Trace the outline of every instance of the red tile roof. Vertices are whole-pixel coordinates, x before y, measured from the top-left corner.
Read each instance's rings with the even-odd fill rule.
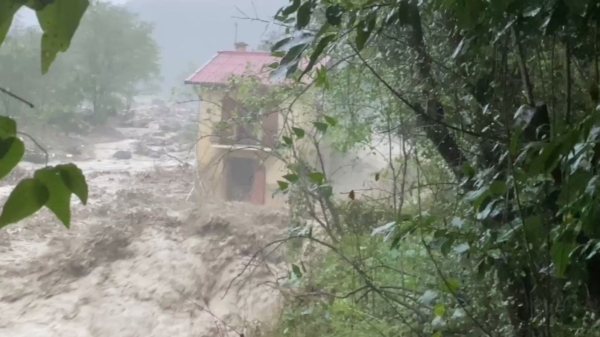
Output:
[[[272,70],[268,65],[279,61],[279,58],[271,56],[269,52],[231,51],[220,51],[215,56],[188,78],[185,82],[187,84],[219,84],[226,83],[233,76],[240,76],[245,74],[258,76],[266,82],[269,82],[269,75]]]

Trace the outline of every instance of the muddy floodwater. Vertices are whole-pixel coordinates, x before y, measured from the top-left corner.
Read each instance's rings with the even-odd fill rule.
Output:
[[[183,123],[194,118],[193,112],[179,112],[180,116],[166,116],[149,107],[138,111],[131,122],[85,136],[53,139],[51,163],[74,162],[85,172],[90,188],[89,202],[85,207],[74,197],[72,209],[72,229],[66,230],[47,210],[0,231],[0,336],[23,337],[149,337],[226,336],[228,332],[252,329],[252,322],[262,319],[278,305],[278,295],[268,283],[276,279],[282,256],[273,253],[262,266],[251,266],[243,276],[236,279],[252,256],[262,245],[286,234],[286,211],[247,205],[214,202],[208,193],[191,192],[194,185],[193,149],[180,140],[177,126],[163,125],[179,120]],[[0,184],[0,197],[4,200],[19,178],[26,177],[43,165],[26,162]],[[130,153],[130,159],[120,159],[114,154],[120,151]]]

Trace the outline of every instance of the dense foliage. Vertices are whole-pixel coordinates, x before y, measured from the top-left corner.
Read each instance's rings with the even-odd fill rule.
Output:
[[[248,98],[245,104],[252,112],[289,108],[302,96],[318,118],[309,124],[289,126],[276,148],[290,171],[278,182],[282,193],[288,193],[295,212],[292,235],[320,246],[306,262],[292,265],[287,282],[295,290],[274,333],[295,336],[400,335],[423,336],[598,336],[600,329],[600,254],[598,163],[600,156],[598,33],[600,5],[593,0],[429,0],[293,0],[274,17],[290,34],[272,46],[274,53],[283,57],[272,78],[291,77],[311,84],[282,86],[266,94],[254,83],[234,85]],[[322,159],[325,140],[340,152],[368,142],[374,132],[401,142],[402,156],[389,156],[389,172],[376,173],[373,179],[385,187],[386,197],[357,200],[355,191],[348,192],[349,202],[336,202],[325,166],[311,167],[305,159],[311,153]],[[0,215],[0,225],[15,222],[45,205],[68,225],[68,201],[72,192],[86,202],[87,190],[81,172],[71,165],[43,169],[17,186]],[[39,11],[42,23],[41,69],[46,72],[59,51],[65,51],[88,2],[75,0],[72,7],[56,5],[67,0],[51,1],[5,1],[0,8],[0,33],[5,33],[16,8],[26,4]],[[1,178],[18,163],[24,150],[12,119],[2,118]],[[110,95],[118,89],[106,88],[81,95]],[[69,20],[56,24],[68,7]],[[128,85],[147,78],[132,75]]]
[[[281,189],[301,186],[323,212],[311,214],[330,236],[325,242],[305,230],[298,235],[327,247],[336,258],[325,261],[308,274],[296,266],[289,275],[293,279],[303,275],[304,287],[321,287],[322,291],[309,291],[290,310],[280,332],[296,335],[415,335],[597,336],[600,310],[600,235],[598,231],[598,131],[599,69],[597,44],[600,7],[596,1],[530,0],[417,1],[409,0],[293,0],[274,17],[290,34],[273,46],[274,53],[283,57],[272,77],[305,78],[313,66],[317,75],[309,79],[324,100],[320,112],[330,123],[314,124],[324,132],[336,132],[347,137],[340,150],[361,142],[373,132],[399,139],[406,148],[401,158],[390,158],[390,171],[403,172],[411,164],[417,175],[393,174],[391,198],[371,201],[357,214],[346,206],[326,202],[327,194],[314,192],[327,189],[327,173],[319,168],[300,170],[294,165]],[[417,203],[407,203],[409,188],[418,193]],[[371,229],[386,236],[386,243],[368,235]],[[386,215],[365,216],[379,209],[388,210]],[[348,227],[351,219],[363,219],[359,226]],[[322,302],[317,295],[329,294],[333,300]],[[305,130],[285,136],[292,141]],[[317,65],[326,57],[329,66]]]
[[[4,115],[20,117],[24,121],[39,121],[54,124],[68,131],[74,131],[74,124],[84,116],[80,113],[83,106],[89,106],[94,115],[86,116],[89,122],[101,123],[115,110],[130,107],[134,96],[152,88],[158,78],[159,50],[152,36],[152,26],[138,19],[136,15],[119,6],[102,3],[98,3],[91,6],[84,16],[69,50],[56,59],[46,74],[42,75],[39,70],[41,50],[39,42],[42,36],[37,27],[15,26],[7,37],[0,52],[0,74],[6,87],[19,96],[25,97],[37,108],[33,110],[7,95],[2,97],[3,106],[0,111]]]
[[[22,179],[13,190],[6,201],[0,214],[0,228],[19,221],[35,213],[46,205],[66,227],[70,227],[70,205],[72,193],[76,195],[84,205],[88,201],[88,187],[84,176],[81,170],[73,164],[50,166],[46,163],[45,167],[35,171],[34,176],[30,178]],[[18,10],[25,5],[35,10],[42,29],[40,57],[42,73],[47,73],[50,66],[54,61],[58,53],[66,51],[83,15],[89,4],[87,0],[70,1],[66,0],[48,1],[35,1],[11,0],[0,2],[0,43],[3,43],[10,29],[13,18]],[[25,146],[19,134],[16,121],[12,118],[3,115],[0,119],[0,179],[6,176],[18,165],[25,153]],[[10,97],[33,108],[34,105],[15,94],[8,89],[2,88],[2,92]],[[13,55],[13,60],[19,59],[20,54]],[[4,61],[1,68],[6,71]],[[10,107],[5,103],[5,110]],[[16,47],[24,47],[18,43]],[[25,40],[30,37],[24,36]]]
[[[151,88],[158,75],[159,50],[152,37],[152,26],[121,7],[101,2],[90,3],[86,0],[27,1],[23,0],[11,0],[0,2],[0,76],[3,80],[0,112],[4,115],[0,120],[0,178],[5,177],[19,163],[25,152],[25,146],[18,134],[35,139],[35,135],[23,134],[17,130],[17,122],[40,122],[54,124],[62,128],[67,132],[72,131],[85,116],[80,112],[85,105],[90,105],[92,113],[88,122],[101,123],[117,109],[129,106],[136,95]],[[21,180],[11,193],[0,215],[0,227],[15,223],[45,207],[51,210],[66,227],[70,227],[70,207],[71,195],[75,193],[85,205],[88,197],[88,187],[81,170],[72,164],[51,166],[47,166],[36,171],[33,177]],[[36,11],[41,30],[33,27],[11,26],[15,14],[24,5]]]

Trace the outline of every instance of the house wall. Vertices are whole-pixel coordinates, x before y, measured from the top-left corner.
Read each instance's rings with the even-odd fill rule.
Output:
[[[221,120],[221,102],[225,94],[217,90],[197,91],[202,100],[199,106],[199,113],[197,153],[198,168],[203,181],[209,192],[208,197],[226,199],[226,175],[224,161],[224,156],[238,156],[255,158],[264,163],[266,184],[264,200],[266,205],[280,206],[286,202],[283,195],[273,196],[278,187],[277,180],[285,180],[281,177],[288,173],[285,162],[290,160],[290,154],[280,150],[276,155],[257,151],[234,150],[212,147],[211,143],[218,140],[213,131],[213,125]],[[389,170],[389,155],[393,158],[401,157],[400,141],[396,139],[390,143],[381,139],[374,139],[370,149],[354,149],[343,155],[335,152],[323,141],[320,146],[321,156],[324,160],[325,172],[333,188],[335,197],[345,199],[349,191],[353,190],[358,198],[385,198],[393,193],[393,185],[389,179],[382,174],[380,181],[375,181],[374,175]],[[293,126],[305,129],[308,134],[313,128],[312,124],[316,119],[313,109],[301,100],[294,103],[291,113],[281,113],[278,118],[279,140],[282,132],[289,135],[289,131],[282,131]],[[309,163],[321,170],[321,166],[315,149],[306,136],[304,140],[296,141],[296,148]],[[286,102],[281,106],[288,106],[290,102]]]
[[[201,100],[198,113],[198,140],[196,148],[198,171],[202,181],[210,197],[226,199],[227,184],[226,179],[226,167],[223,160],[225,156],[235,156],[255,158],[265,166],[265,179],[266,183],[265,194],[265,205],[278,206],[285,204],[285,198],[281,195],[273,196],[278,187],[277,180],[283,180],[282,176],[288,173],[286,166],[286,153],[277,154],[253,150],[234,150],[227,148],[220,148],[213,145],[219,138],[215,136],[214,125],[221,120],[221,102],[225,95],[222,91],[196,87],[197,92]],[[291,113],[280,114],[278,120],[278,139],[281,139],[280,134],[286,125],[296,125],[302,127],[310,124],[314,119],[304,112],[301,104],[296,104]],[[307,141],[299,141],[298,146],[298,151],[304,153],[309,162],[315,161],[316,156],[306,149]]]

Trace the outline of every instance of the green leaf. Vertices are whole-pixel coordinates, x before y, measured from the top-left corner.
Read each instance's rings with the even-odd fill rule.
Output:
[[[300,30],[304,29],[310,22],[310,20],[312,12],[312,1],[307,1],[304,3],[298,8],[296,20],[296,27],[299,31]]]
[[[276,51],[272,50],[271,52],[271,56],[279,58],[285,57],[284,56],[287,54],[283,51]],[[281,65],[282,64],[278,65],[281,66]]]
[[[489,189],[491,193],[495,194],[496,195],[504,195],[506,192],[506,183],[502,181],[493,181],[490,185]]]
[[[381,233],[386,233],[391,232],[391,230],[395,228],[397,224],[396,221],[392,221],[382,226],[376,228],[372,230],[371,236],[374,236]]]
[[[43,0],[28,0],[25,5],[31,9],[35,11],[41,10],[47,5],[53,1]]]
[[[465,176],[469,178],[472,178],[475,174],[476,173],[474,168],[466,162],[462,164],[462,171]]]
[[[287,37],[273,44],[272,48],[271,46],[271,51],[274,52],[279,51],[281,48],[292,40],[292,38],[288,37]],[[279,66],[279,64],[277,61],[276,64],[277,62]]]
[[[60,174],[60,171],[55,168],[50,167],[35,171],[34,178],[42,182],[48,190],[49,194],[49,198],[45,204],[56,216],[63,224],[66,228],[70,228],[71,213],[70,209],[71,193],[70,189],[66,186]]]
[[[323,66],[322,66],[317,69],[316,74],[316,79],[315,81],[316,87],[322,87],[325,89],[329,89],[329,83],[327,77],[327,67]]]
[[[408,0],[401,0],[399,4],[398,17],[401,26],[408,24],[410,17],[410,7]]]
[[[569,11],[567,7],[564,3],[564,1],[556,1],[555,5],[549,18],[545,24],[544,35],[549,36],[556,34],[556,33],[569,22],[567,16]]]
[[[292,270],[295,275],[297,278],[301,278],[303,274],[299,266],[295,264],[292,264]]]
[[[48,5],[41,10],[36,12],[40,26],[43,31],[41,46],[42,46],[42,55],[41,59],[42,73],[46,73],[59,52],[65,52],[69,47],[73,36],[79,25],[81,19],[89,4],[89,0],[56,0]]]
[[[13,137],[16,136],[17,132],[17,125],[15,121],[11,118],[4,116],[0,116],[0,137],[3,138]]]
[[[442,282],[443,286],[442,289],[447,292],[454,293],[459,290],[460,287],[460,283],[455,279],[451,278],[447,278],[444,283],[444,279]]]
[[[323,173],[319,172],[313,172],[308,174],[308,178],[313,182],[317,184],[321,184],[323,182],[324,178],[325,177]]]
[[[511,137],[510,143],[509,146],[509,153],[512,155],[516,155],[519,148],[521,138],[523,130],[522,127],[516,127],[516,128]]]
[[[399,247],[400,240],[403,240],[407,235],[412,233],[419,227],[419,223],[415,221],[416,222],[411,222],[407,225],[400,228],[396,227],[396,234],[394,237],[390,246],[390,249],[394,249]]]
[[[337,26],[341,24],[343,9],[339,4],[335,4],[337,5],[332,5],[327,7],[325,12],[325,16],[328,23],[333,26]]]
[[[5,203],[1,214],[0,215],[0,228],[10,224],[16,223],[25,218],[32,215],[40,209],[42,208],[49,198],[49,192],[45,185],[37,179],[32,178],[28,178],[20,181],[13,190]]]
[[[23,156],[25,152],[25,145],[19,138],[15,137],[11,137],[6,139],[0,139],[0,179],[4,177],[10,173],[14,167],[16,167],[19,162]]]
[[[290,137],[284,136],[282,136],[282,138],[284,142],[286,145],[291,147],[293,145],[293,141]]]
[[[289,186],[290,185],[286,182],[282,181],[277,181],[278,184],[280,189],[283,191],[283,190],[287,190]]]
[[[320,28],[314,36],[314,38],[313,40],[317,39],[321,37],[330,30],[331,26],[329,23],[325,22]]]
[[[540,238],[545,238],[542,222],[542,217],[539,215],[533,215],[528,217],[527,217],[523,223],[523,228],[527,241],[537,247],[537,243]]]
[[[313,69],[314,66],[319,58],[319,57],[327,46],[335,39],[336,35],[335,34],[331,34],[323,37],[318,43],[310,57],[309,62],[300,77],[300,78]]]
[[[293,0],[292,4],[281,11],[282,15],[287,16],[297,11],[300,6],[301,2],[301,0]]]
[[[455,14],[457,18],[457,23],[459,27],[465,29],[473,27],[477,22],[478,18],[481,17],[481,12],[484,8],[484,5],[482,4],[482,0],[471,0],[467,2],[456,2],[457,7],[455,10]]]
[[[333,193],[333,189],[331,185],[327,184],[323,184],[319,186],[319,188],[322,192],[322,195],[326,198],[327,198],[331,197]]]
[[[485,206],[482,210],[480,206],[475,209],[478,211],[476,217],[478,220],[482,220],[486,219],[491,216],[495,216],[498,212],[496,208],[496,204],[497,204],[499,200],[498,199],[494,200],[489,200],[492,198],[487,198],[489,199],[485,200],[485,204],[482,203],[482,207],[484,204]]]
[[[442,238],[446,237],[448,235],[448,231],[445,229],[439,229],[435,231],[433,236],[435,239]]]
[[[490,193],[489,187],[488,186],[484,186],[479,189],[475,191],[472,191],[467,194],[466,198],[473,203],[473,208],[478,209],[481,204]]]
[[[287,52],[280,61],[280,67],[274,71],[271,76],[275,78],[278,78],[282,76],[286,76],[292,73],[297,70],[298,63],[302,54],[308,47],[308,43],[303,43],[292,46]]]
[[[556,146],[549,152],[545,162],[544,165],[544,173],[548,173],[552,171],[560,161],[561,157],[564,153],[568,153],[570,149],[566,149],[567,145],[566,142],[564,143],[560,143]]]
[[[486,262],[486,258],[484,258],[480,260],[477,266],[477,275],[479,279],[483,279],[489,269],[489,265]]]
[[[64,183],[72,193],[76,195],[85,206],[87,204],[88,196],[88,186],[82,171],[74,164],[70,163],[56,166],[56,168],[60,173],[60,175]]]
[[[359,22],[356,28],[356,40],[355,38],[356,47],[359,51],[364,48],[371,34],[376,22],[376,16],[371,13],[367,18]]]
[[[25,0],[2,0],[0,3],[0,46],[5,39],[13,20],[15,14],[22,6],[25,2]]]
[[[590,206],[589,211],[585,212],[581,218],[583,232],[589,237],[598,237],[600,233],[600,226],[597,225],[600,223],[600,209],[599,205],[595,204]]]
[[[314,122],[313,124],[317,129],[317,130],[322,132],[326,132],[328,128],[328,124],[321,122]]]
[[[588,4],[589,0],[569,0],[564,2],[569,6],[569,9],[575,14],[580,16],[584,14],[586,9],[586,5]]]
[[[333,127],[335,127],[337,124],[337,120],[335,118],[328,116],[324,116],[324,118],[327,123]]]
[[[447,256],[451,250],[454,243],[454,239],[452,238],[447,238],[442,244],[440,248],[441,253],[445,256]]]
[[[298,181],[299,179],[298,175],[294,174],[286,174],[288,175],[284,175],[283,178],[292,183],[294,183]]]
[[[434,306],[433,310],[434,314],[439,317],[445,316],[444,315],[446,311],[445,307],[443,303],[438,303]]]
[[[442,332],[440,331],[438,331],[434,333],[430,336],[433,337],[442,337]]]
[[[303,129],[295,127],[292,127],[292,130],[298,139],[302,139],[305,135],[305,131]]]
[[[565,241],[559,241],[553,243],[551,250],[551,257],[554,264],[555,272],[556,277],[561,278],[563,277],[566,271],[567,267],[569,263],[569,257],[571,252],[575,247],[574,242]]]
[[[559,196],[557,201],[558,205],[564,206],[569,204],[576,200],[580,196],[584,194],[590,181],[594,176],[589,172],[582,170],[577,170],[575,173],[569,176],[566,183],[562,187],[561,192]]]

